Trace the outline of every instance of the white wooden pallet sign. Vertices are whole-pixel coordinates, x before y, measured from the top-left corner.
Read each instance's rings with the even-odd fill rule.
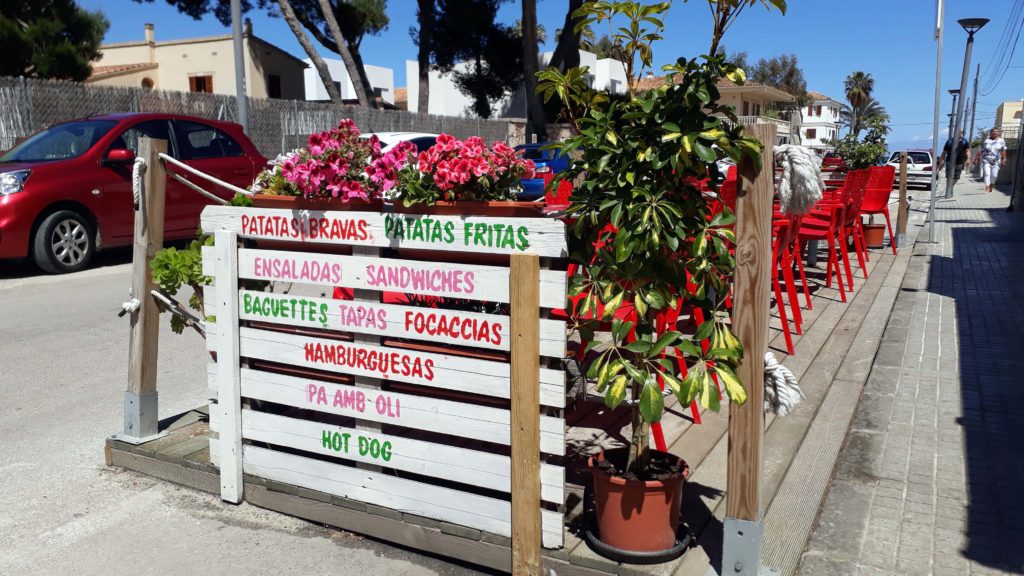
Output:
[[[500,303],[509,303],[509,269],[505,267],[354,256],[240,248],[238,252],[238,278],[405,293]],[[565,272],[554,270],[542,270],[540,275],[541,289],[541,307],[560,309],[566,305],[567,280]],[[205,275],[214,276],[214,247],[203,247],[202,269]]]
[[[243,238],[309,243],[434,250],[458,252],[504,254],[530,253],[546,257],[567,257],[564,222],[553,218],[515,218],[426,215],[368,212],[299,210],[210,206],[202,212],[201,227],[205,230],[231,230]]]
[[[218,318],[209,328],[209,343],[218,360],[208,363],[208,376],[219,400],[210,421],[220,438],[211,441],[211,452],[221,469],[222,497],[238,502],[242,495],[242,472],[507,536],[511,536],[511,503],[479,492],[512,492],[514,464],[509,456],[470,447],[461,438],[513,447],[511,411],[464,401],[432,399],[429,388],[507,399],[511,398],[511,363],[448,353],[423,351],[359,341],[362,336],[397,338],[505,352],[510,350],[510,316],[433,308],[282,295],[238,289],[239,280],[267,280],[503,303],[511,302],[509,267],[359,256],[237,248],[238,230],[250,237],[277,239],[288,228],[313,244],[326,225],[351,245],[349,235],[370,231],[357,246],[381,246],[379,233],[393,246],[436,249],[416,231],[409,242],[389,236],[397,225],[407,230],[440,226],[441,233],[461,219],[418,217],[393,222],[381,215],[338,212],[324,225],[325,213],[302,220],[253,223],[249,219],[272,212],[209,207],[204,213],[204,229],[216,228],[216,246],[203,249],[203,272],[216,278],[208,314]],[[538,418],[540,500],[560,506],[564,503],[564,468],[544,462],[540,453],[565,455],[564,419],[543,415]],[[539,310],[515,309],[540,328],[535,350],[525,356],[565,357],[565,323],[539,319]],[[355,376],[356,386],[241,367],[242,358]],[[565,375],[562,370],[538,369],[536,409],[565,406]],[[544,269],[539,276],[540,307],[559,308],[565,306],[565,272]],[[550,548],[563,545],[562,513],[541,508],[542,543]],[[356,341],[240,326],[243,321],[262,321],[284,327],[312,328],[354,334]],[[241,407],[243,397],[306,410],[288,416]],[[365,384],[382,381],[401,382],[423,387],[424,393],[385,391]],[[351,417],[356,426],[329,424],[318,413]],[[402,472],[466,487],[461,489],[400,477]],[[513,248],[503,245],[474,246],[471,251],[502,254]],[[282,448],[347,461],[350,465],[282,452]],[[519,248],[554,250],[554,242],[531,240]],[[474,232],[485,224],[501,231],[494,222],[470,221]],[[272,448],[243,444],[243,440],[264,443]],[[380,423],[395,426],[382,433]],[[375,472],[377,465],[393,472]]]
[[[510,415],[509,410],[418,395],[364,388],[246,368],[241,368],[241,395],[245,397],[295,407],[442,434],[503,445],[510,445]],[[540,443],[542,452],[561,456],[565,454],[565,428],[563,419],[542,415],[540,419]],[[209,362],[208,369],[210,382],[216,382],[217,363]]]
[[[375,472],[272,450],[252,445],[244,445],[243,450],[244,473],[264,478],[396,510],[465,526],[505,536],[511,536],[511,504],[507,501]],[[549,549],[563,546],[563,515],[557,512],[541,510],[542,544]],[[220,449],[215,442],[211,442],[211,463],[220,466]]]
[[[245,290],[239,290],[240,319],[266,322],[285,325],[345,332],[352,332],[503,351],[508,352],[510,343],[509,316],[405,305],[373,303]],[[567,329],[565,321],[540,319],[540,354],[546,356],[563,359],[566,354]],[[207,305],[205,311],[208,316],[216,316],[216,306]]]

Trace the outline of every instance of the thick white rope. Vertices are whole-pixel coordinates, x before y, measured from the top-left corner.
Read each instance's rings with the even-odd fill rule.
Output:
[[[225,182],[185,164],[164,153],[160,153],[158,157],[166,163],[170,163],[190,173],[220,186],[230,191],[248,196],[254,195],[251,191],[246,190]]]
[[[223,205],[227,205],[228,201],[221,198],[203,189],[197,185],[187,180],[183,177],[175,173],[167,172],[166,174],[170,177],[203,196],[216,202]]]
[[[131,299],[122,303],[122,311],[118,316],[122,316],[125,314],[134,314],[140,307],[141,303],[138,298],[131,298]]]
[[[804,214],[811,210],[815,203],[821,199],[825,186],[820,170],[820,162],[814,152],[807,148],[796,145],[779,145],[774,148],[774,159],[784,167],[779,186],[780,208],[783,213],[790,214]]]
[[[136,157],[133,165],[132,178],[133,203],[136,210],[140,209],[142,205],[144,181],[144,176],[147,167],[145,159],[140,157]]]
[[[793,410],[804,397],[798,385],[797,379],[790,370],[778,363],[773,354],[769,351],[765,356],[765,375],[764,408],[766,412],[771,412],[780,416],[784,416]]]

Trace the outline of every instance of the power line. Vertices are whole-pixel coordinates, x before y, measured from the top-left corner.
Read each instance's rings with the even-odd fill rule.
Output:
[[[1013,34],[1013,30],[1018,18],[1019,13],[1024,4],[1024,0],[1016,0],[1007,18],[999,40],[996,45],[996,49],[985,68],[984,76],[987,78],[994,76],[1002,66],[1008,47],[1008,43]]]
[[[1020,36],[1022,28],[1024,28],[1024,21],[1018,13],[1015,17],[1011,11],[1011,19],[1007,22],[1007,26],[1014,25],[1016,29],[1013,42],[1010,46],[1009,57],[1005,60],[1005,64],[994,83],[987,84],[987,89],[982,90],[982,96],[987,96],[993,93],[1000,84],[1005,76],[1013,59]],[[1004,53],[1007,46],[1004,43],[1001,47]],[[1002,65],[1002,59],[999,64]]]

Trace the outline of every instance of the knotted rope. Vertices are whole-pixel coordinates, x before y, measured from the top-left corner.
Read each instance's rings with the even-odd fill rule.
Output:
[[[764,408],[766,412],[771,412],[780,416],[784,416],[793,410],[799,403],[804,396],[800,389],[796,378],[790,370],[778,363],[773,354],[769,351],[765,356],[765,383]]]
[[[147,167],[145,159],[136,156],[133,166],[132,175],[132,182],[133,202],[135,210],[140,210],[144,195],[143,191],[144,183],[144,177]]]
[[[825,184],[821,176],[819,161],[813,151],[804,147],[796,145],[780,145],[774,148],[774,159],[784,167],[779,187],[780,207],[782,212],[788,214],[804,214],[811,210],[815,203],[822,198],[822,193],[825,188]]]

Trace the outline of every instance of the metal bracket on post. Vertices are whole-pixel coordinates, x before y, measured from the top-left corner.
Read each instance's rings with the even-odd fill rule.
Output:
[[[762,538],[762,523],[726,517],[724,523],[723,550],[721,576],[766,576],[779,574],[778,568],[760,568],[760,550]]]
[[[138,445],[158,438],[167,434],[168,430],[158,431],[158,392],[137,394],[126,390],[124,394],[124,420],[123,433],[115,434],[111,437],[119,441],[134,445]]]

